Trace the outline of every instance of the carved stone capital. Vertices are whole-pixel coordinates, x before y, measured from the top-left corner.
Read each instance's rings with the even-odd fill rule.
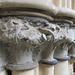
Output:
[[[61,61],[65,61],[70,59],[70,57],[68,55],[69,46],[70,47],[73,45],[70,43],[65,42],[67,43],[63,43],[58,46],[55,51],[54,56],[57,60]]]
[[[69,51],[69,56],[73,58],[75,58],[75,43],[73,43],[73,44]]]
[[[57,46],[58,46],[63,43],[69,42],[69,43],[72,42],[73,38],[70,35],[71,30],[69,30],[65,28],[65,29],[63,29],[57,25],[55,24],[50,24],[50,26],[48,28],[45,27],[45,28],[40,29],[41,32],[44,32],[45,35],[50,36],[48,34],[51,34],[52,35],[52,39],[49,40],[47,43],[44,44],[43,52],[42,52],[42,60],[40,61],[45,64],[44,64],[53,65],[57,64],[57,60],[53,58],[54,55],[54,52]],[[53,40],[52,40],[53,39]]]
[[[37,18],[36,19],[33,17],[22,17],[18,16],[20,17],[6,17],[0,18],[1,23],[0,26],[0,34],[1,32],[0,36],[0,40],[4,43],[3,44],[7,44],[7,45],[6,47],[9,55],[8,60],[7,66],[6,67],[11,70],[24,70],[31,69],[35,68],[38,64],[38,62],[34,61],[33,58],[33,52],[35,49],[33,48],[35,48],[42,44],[47,40],[45,34],[42,34],[38,29],[38,27],[41,23],[42,22],[46,20],[42,19],[42,21],[38,23],[37,20],[38,22],[40,18],[35,17]],[[4,50],[5,48],[5,46],[3,45]]]
[[[59,46],[57,46],[57,47],[54,54],[54,56],[57,59],[61,61],[66,61],[66,60],[69,60],[71,58],[68,56],[68,51],[71,47],[73,43],[72,43],[74,39],[74,33],[73,30],[70,28],[70,26],[72,23],[69,20],[68,21],[66,21],[65,20],[63,21],[63,19],[61,19],[61,21],[59,21],[59,24],[63,32],[63,33],[65,35],[66,39],[69,39],[67,41],[63,41],[63,43],[60,44]],[[56,21],[57,22],[57,21]],[[58,24],[58,23],[57,24]]]

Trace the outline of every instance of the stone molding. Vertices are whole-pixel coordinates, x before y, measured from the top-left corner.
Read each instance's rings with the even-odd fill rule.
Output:
[[[20,1],[16,0],[17,1],[13,0],[4,0],[2,1],[0,0],[0,5],[1,3],[0,9],[3,11],[7,11],[7,12],[11,10],[18,10],[16,9],[23,11],[26,11],[24,10],[30,8],[30,11],[34,10],[38,9],[37,10],[49,13],[53,15],[57,14],[58,10],[56,6],[51,2],[48,0],[47,1],[43,0],[42,1],[40,0],[18,0]],[[15,6],[14,7],[14,5],[15,5]],[[19,8],[20,9],[18,9],[18,8]],[[3,9],[5,10],[2,10]],[[22,9],[23,10],[21,10],[21,9]]]
[[[58,16],[62,16],[60,17],[64,16],[68,17],[75,18],[75,13],[74,15],[75,11],[75,0],[51,0],[51,1],[58,9],[57,17]]]

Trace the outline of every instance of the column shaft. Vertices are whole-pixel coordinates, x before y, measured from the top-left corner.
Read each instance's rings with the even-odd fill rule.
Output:
[[[1,72],[0,70],[0,75],[7,75],[7,74],[6,70],[2,70]]]
[[[55,65],[55,73],[54,71],[55,74],[53,75],[69,75],[68,66],[68,61],[59,61],[57,65]]]
[[[58,7],[62,7],[62,0],[53,0],[53,3]]]
[[[71,9],[72,7],[72,0],[68,0],[67,3],[67,7]]]
[[[62,3],[62,7],[68,8],[67,7],[67,0],[63,0]]]
[[[39,75],[39,66],[35,68],[34,71],[34,75]]]
[[[40,64],[40,74],[38,75],[54,75],[54,65],[50,65]]]
[[[73,75],[73,63],[72,65],[69,61],[68,63],[69,69],[69,75]]]
[[[72,0],[72,7],[74,11],[75,9],[75,0]]]
[[[34,68],[33,70],[30,70],[24,71],[25,70],[21,71],[12,71],[12,75],[34,75]]]

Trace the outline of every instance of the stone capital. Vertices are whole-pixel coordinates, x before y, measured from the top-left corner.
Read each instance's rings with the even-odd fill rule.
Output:
[[[42,19],[41,22],[38,23],[37,20],[38,22],[41,18],[36,17],[35,21],[34,18],[35,17],[26,17],[26,16],[24,17],[20,16],[22,17],[18,16],[20,17],[16,16],[18,17],[6,17],[0,18],[1,23],[0,26],[1,24],[0,29],[0,34],[1,32],[0,37],[0,39],[3,43],[3,46],[1,46],[5,49],[7,48],[8,53],[9,55],[7,64],[6,68],[10,69],[11,70],[25,70],[32,69],[38,66],[38,62],[34,61],[33,58],[33,51],[36,49],[33,49],[44,43],[47,39],[46,40],[46,35],[41,33],[38,29],[38,27],[41,23],[42,22],[44,21]],[[7,44],[6,47],[4,44]]]
[[[74,35],[71,36],[71,34],[70,33],[74,32],[66,26],[65,26],[66,24],[65,24],[65,21],[64,24],[61,23],[62,25],[64,25],[64,28],[63,28],[61,26],[59,27],[59,25],[56,24],[50,24],[50,26],[48,28],[45,27],[45,28],[42,28],[40,29],[41,32],[44,32],[45,35],[47,35],[47,38],[49,36],[50,33],[52,35],[52,39],[49,40],[50,41],[43,45],[45,45],[43,49],[43,52],[42,52],[42,60],[40,61],[45,64],[54,65],[54,64],[57,64],[57,60],[52,57],[54,56],[54,52],[56,49],[60,44],[63,44],[63,43],[71,43],[73,40],[74,39]],[[64,48],[67,48],[67,45],[65,46],[65,44],[64,44]],[[46,46],[46,45],[48,45]],[[53,22],[52,22],[53,23]],[[59,23],[60,23],[60,22]],[[68,23],[67,23],[68,24]],[[73,37],[72,36],[73,36]],[[52,40],[53,39],[53,40]],[[58,51],[58,50],[57,51]],[[60,50],[61,51],[61,50]],[[60,56],[61,56],[61,55]]]

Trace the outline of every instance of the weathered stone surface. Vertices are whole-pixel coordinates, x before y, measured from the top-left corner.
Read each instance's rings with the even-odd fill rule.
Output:
[[[72,57],[73,57],[71,62],[74,62],[75,55],[74,46],[75,37],[73,36],[75,35],[73,29],[71,29],[71,26],[74,26],[75,22],[73,18],[75,18],[75,1],[73,0],[46,0],[15,0],[0,0],[0,16],[1,14],[0,21],[0,59],[0,70],[2,70],[6,67],[7,69],[14,70],[23,70],[25,71],[13,71],[12,74],[14,75],[16,74],[21,75],[25,74],[30,75],[30,74],[34,75],[34,70],[30,70],[30,69],[32,69],[38,66],[38,62],[42,62],[44,64],[40,64],[43,65],[42,72],[44,71],[44,75],[54,74],[54,65],[57,64],[57,60],[55,59],[62,60],[64,61],[62,62],[58,62],[58,65],[56,65],[56,68],[59,72],[65,66],[66,68],[62,74],[67,75],[68,65],[68,61],[65,61],[70,59],[68,55],[68,49],[70,53],[69,55]],[[33,17],[27,17],[29,16],[35,16]],[[55,73],[58,75],[58,74],[60,75],[60,73]],[[70,46],[72,48],[69,50]],[[26,70],[29,70],[28,73]],[[23,16],[26,15],[28,16]],[[5,16],[7,17],[2,17]],[[63,19],[61,18],[64,17]],[[54,2],[54,6],[53,4]],[[60,19],[59,17],[60,15]],[[72,45],[73,43],[73,47]],[[58,66],[58,70],[57,68]],[[16,16],[13,16],[14,15]],[[20,16],[17,16],[18,15]],[[52,16],[54,17],[51,17]]]
[[[8,63],[7,67],[11,68],[9,69],[14,69],[16,68],[17,70],[24,69],[27,64],[29,65],[29,64],[33,65],[33,61],[34,62],[35,65],[33,66],[28,67],[27,69],[34,67],[36,67],[37,64],[34,61],[38,61],[42,60],[43,63],[52,64],[54,62],[55,65],[57,62],[53,57],[54,55],[54,51],[58,45],[61,45],[59,44],[69,41],[67,42],[71,42],[73,40],[73,36],[71,39],[71,34],[70,36],[69,32],[72,33],[71,30],[62,29],[62,28],[55,24],[49,23],[49,21],[45,19],[36,17],[28,17],[18,16],[16,17],[4,17],[0,19],[1,23],[0,21],[0,34],[1,32],[0,37],[1,37],[0,40],[5,44],[9,44],[6,46],[8,53],[9,51]],[[19,68],[20,63],[21,65]],[[67,34],[69,35],[66,35]],[[4,48],[5,50],[5,47]]]

